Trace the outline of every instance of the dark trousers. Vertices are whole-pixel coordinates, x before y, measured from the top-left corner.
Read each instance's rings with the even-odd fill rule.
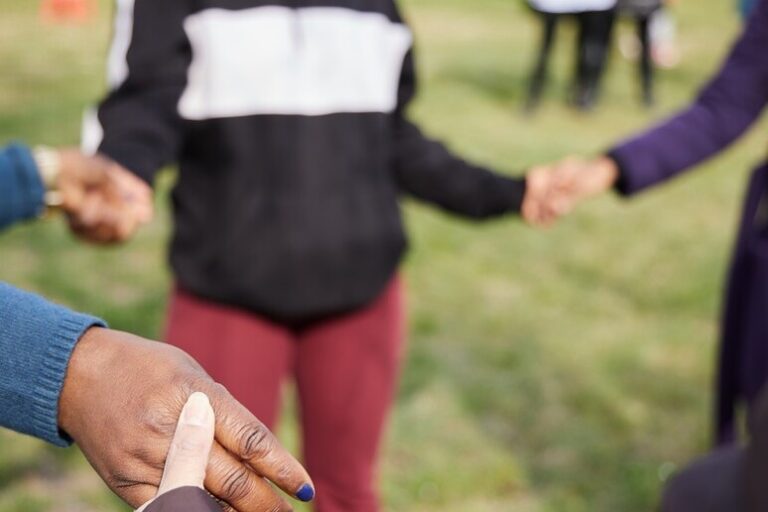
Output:
[[[643,103],[647,106],[652,105],[654,101],[653,86],[654,70],[652,56],[652,44],[650,30],[650,25],[651,15],[642,15],[636,17],[636,24],[638,37],[640,41],[640,48],[641,52],[639,61],[642,98]]]
[[[578,36],[576,48],[576,62],[572,101],[580,109],[590,109],[597,99],[600,84],[607,60],[615,18],[615,10],[606,11],[586,12],[573,14],[578,24]],[[539,13],[542,21],[542,37],[538,55],[531,77],[526,108],[531,112],[540,101],[547,79],[549,61],[556,36],[557,27],[564,14]]]

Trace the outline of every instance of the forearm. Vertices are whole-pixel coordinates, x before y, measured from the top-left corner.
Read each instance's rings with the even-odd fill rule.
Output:
[[[755,122],[768,101],[768,60],[763,56],[768,45],[768,2],[761,2],[744,33],[736,43],[719,72],[708,84],[690,107],[658,126],[613,148],[608,154],[619,164],[621,174],[617,189],[626,194],[630,194],[667,179],[693,166],[718,153],[737,139]]]
[[[168,91],[161,88],[129,92],[115,91],[102,103],[98,113],[100,123],[103,129],[103,138],[98,147],[98,151],[132,172],[148,183],[152,183],[157,172],[164,166],[176,161],[180,142],[181,122],[172,107],[178,100],[180,89],[172,86]]]
[[[39,438],[60,446],[66,445],[71,441],[59,429],[58,418],[59,400],[72,352],[83,334],[91,327],[104,325],[102,321],[93,317],[76,313],[46,301],[39,297],[16,289],[0,282],[0,351],[3,355],[0,359],[0,426]]]
[[[0,230],[14,223],[39,216],[44,207],[44,187],[31,152],[27,147],[19,144],[12,144],[0,152]]]
[[[125,56],[120,56],[120,61],[128,64],[123,73],[118,73],[111,82],[109,94],[99,107],[97,116],[102,137],[98,145],[98,150],[150,183],[159,169],[176,161],[182,141],[182,121],[177,106],[187,83],[187,75],[192,59],[191,47],[184,28],[185,21],[193,9],[189,0],[136,0],[130,9],[116,11],[116,26],[132,27],[130,33],[116,34],[115,44],[122,45],[127,38],[129,42]]]
[[[630,195],[671,178],[719,153],[740,137],[754,123],[757,113],[746,111],[736,111],[703,101],[699,101],[685,111],[647,132],[629,140],[615,147],[608,152],[608,156],[615,161],[620,171],[620,177],[617,183],[617,188],[622,194]]]
[[[471,164],[454,155],[440,143],[426,138],[415,125],[403,120],[396,142],[395,171],[398,185],[404,192],[417,198],[436,205],[450,212],[477,219],[484,219],[520,211],[525,191],[525,180],[505,176],[476,165]]]

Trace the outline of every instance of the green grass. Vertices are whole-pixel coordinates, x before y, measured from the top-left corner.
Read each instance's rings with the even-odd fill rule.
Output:
[[[385,453],[382,480],[387,510],[425,512],[617,512],[652,511],[665,477],[708,445],[710,393],[719,297],[741,193],[750,164],[763,157],[764,143],[757,129],[736,148],[683,179],[627,203],[611,197],[599,199],[548,232],[532,231],[513,218],[481,225],[458,220],[415,203],[406,207],[413,245],[405,269],[409,291],[410,355]],[[614,55],[602,105],[592,116],[577,115],[562,105],[570,62],[572,32],[566,31],[560,41],[548,101],[534,119],[519,115],[538,27],[519,0],[407,0],[402,5],[417,34],[422,91],[412,113],[428,131],[469,157],[516,175],[533,164],[575,152],[591,154],[683,105],[718,64],[739,26],[730,1],[712,0],[682,1],[677,9],[685,58],[680,68],[660,74],[659,107],[649,112],[638,106],[634,68]],[[127,247],[104,250],[76,244],[57,219],[17,228],[0,236],[0,278],[109,319],[113,326],[156,338],[160,331],[169,279],[164,253],[168,228],[166,186],[160,195],[160,218]],[[18,138],[33,143],[76,144],[81,112],[102,91],[103,59],[108,36],[108,2],[103,2],[98,22],[84,27],[43,27],[36,23],[35,1],[0,0],[0,141]],[[60,451],[7,432],[0,434],[0,511],[122,510],[75,450]],[[295,447],[295,424],[289,419],[282,428],[285,441]]]

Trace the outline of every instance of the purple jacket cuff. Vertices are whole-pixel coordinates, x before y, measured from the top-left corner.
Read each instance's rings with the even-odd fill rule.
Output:
[[[643,158],[643,154],[639,151],[633,150],[630,143],[613,148],[605,154],[615,162],[619,170],[619,177],[615,187],[616,191],[623,196],[631,196],[644,190],[650,187],[663,179],[662,177],[653,172],[655,163],[651,158]]]

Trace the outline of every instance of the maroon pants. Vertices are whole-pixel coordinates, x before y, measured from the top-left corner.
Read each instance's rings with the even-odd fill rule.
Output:
[[[377,512],[379,508],[376,482],[377,455],[388,413],[394,397],[403,347],[403,316],[401,284],[396,277],[378,299],[362,310],[321,322],[298,331],[245,311],[205,301],[179,289],[175,290],[171,300],[166,340],[170,343],[185,350],[200,362],[213,378],[227,387],[230,392],[270,428],[274,427],[280,409],[282,387],[287,378],[295,377],[298,391],[303,440],[304,462],[316,486],[315,508],[319,512]]]

